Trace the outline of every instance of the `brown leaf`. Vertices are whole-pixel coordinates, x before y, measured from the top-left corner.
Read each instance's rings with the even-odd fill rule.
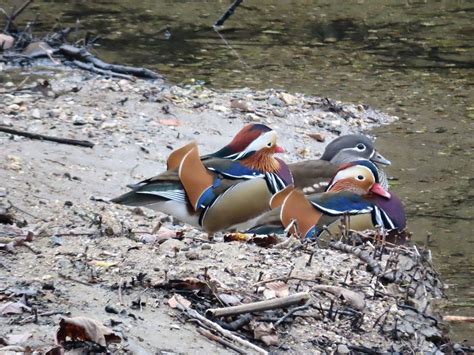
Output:
[[[258,323],[256,327],[255,325],[254,332],[254,339],[259,340],[260,340],[268,346],[273,345],[278,345],[278,336],[275,328],[273,324],[271,323]]]
[[[288,285],[282,281],[273,281],[275,282],[270,282],[266,284],[265,285],[266,288],[263,293],[265,297],[265,298],[269,299],[272,298],[276,298],[285,297],[289,295],[289,292]]]
[[[174,309],[174,308],[178,308],[180,306],[182,307],[189,308],[191,304],[191,302],[186,299],[182,296],[178,294],[174,294],[168,301],[169,306]]]
[[[121,338],[110,329],[106,327],[96,320],[84,317],[74,317],[72,318],[62,318],[60,322],[59,327],[56,333],[56,343],[60,345],[64,343],[68,337],[73,341],[91,341],[100,345],[106,347],[108,343],[115,342],[120,342]]]
[[[266,236],[262,235],[258,235],[251,238],[250,242],[260,247],[264,247],[267,248],[275,245],[279,243],[280,241],[277,236],[272,235],[268,235]]]
[[[9,346],[10,345],[15,345],[20,344],[25,342],[30,338],[32,334],[28,332],[24,332],[26,333],[15,334],[11,334],[7,335],[7,339],[6,340]]]
[[[23,313],[24,310],[28,311],[32,310],[30,309],[31,308],[20,302],[9,302],[0,307],[0,314],[4,315],[11,314],[19,314]]]
[[[159,119],[159,121],[158,122],[163,125],[170,126],[175,126],[175,127],[180,125],[181,124],[179,120],[175,119]]]

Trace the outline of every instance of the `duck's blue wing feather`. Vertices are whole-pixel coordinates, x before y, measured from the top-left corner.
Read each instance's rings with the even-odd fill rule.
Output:
[[[328,193],[313,195],[310,197],[310,201],[314,207],[323,213],[334,216],[337,216],[347,214],[358,214],[371,212],[374,208],[373,204],[365,200],[360,196],[350,192],[345,191],[341,192]]]

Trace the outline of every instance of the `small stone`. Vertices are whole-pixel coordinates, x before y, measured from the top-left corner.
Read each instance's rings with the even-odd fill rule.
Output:
[[[341,345],[338,345],[337,349],[337,353],[342,354],[346,354],[350,353],[350,349],[345,345],[343,344],[339,344]]]
[[[297,97],[293,95],[286,93],[281,93],[280,96],[281,99],[285,104],[290,105],[295,105],[297,102]]]
[[[36,119],[40,119],[41,118],[41,114],[39,110],[40,109],[33,109],[31,113],[31,116]]]
[[[12,36],[5,34],[0,33],[0,48],[4,48],[2,49],[5,50],[9,49],[13,46],[14,42],[14,38]]]
[[[20,106],[17,104],[12,104],[7,107],[8,108],[8,112],[11,113],[12,113],[16,112],[20,110]]]
[[[308,133],[307,135],[312,138],[319,142],[325,142],[326,138],[326,136],[322,133]]]
[[[199,254],[195,251],[191,250],[187,252],[186,251],[185,256],[190,260],[199,260],[200,258]]]
[[[159,249],[161,253],[170,252],[175,252],[176,250],[180,250],[184,247],[184,243],[183,242],[176,239],[169,239],[162,243],[159,247]]]
[[[212,249],[212,246],[210,244],[206,243],[202,245],[201,248],[203,250],[208,250]]]
[[[274,106],[280,106],[278,107],[284,106],[284,104],[279,98],[275,96],[271,96],[268,100],[268,103]]]

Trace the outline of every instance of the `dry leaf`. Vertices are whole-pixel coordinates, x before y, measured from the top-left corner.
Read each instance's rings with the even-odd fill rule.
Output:
[[[254,329],[254,339],[259,340],[260,340],[268,346],[273,345],[278,345],[278,336],[275,328],[273,324],[271,323],[258,323],[258,324]]]
[[[279,243],[280,242],[279,238],[274,235],[265,235],[267,236],[262,235],[258,235],[251,238],[250,242],[260,247],[262,247],[266,248],[271,247]]]
[[[60,345],[64,343],[68,337],[73,341],[91,341],[104,347],[106,347],[108,343],[115,342],[120,342],[121,340],[120,336],[116,335],[113,331],[94,319],[83,317],[76,317],[72,318],[62,318],[60,322],[59,327],[56,333],[56,343]]]
[[[178,294],[174,294],[168,301],[169,306],[174,309],[174,308],[178,308],[178,306],[184,306],[185,308],[189,308],[191,304],[191,302],[186,299],[182,296]]]
[[[28,311],[32,310],[30,309],[31,308],[20,302],[9,302],[0,307],[0,314],[4,315],[11,314],[19,314],[23,313],[24,310]]]
[[[276,281],[274,282],[270,282],[266,284],[265,285],[265,289],[263,293],[265,298],[267,299],[274,298],[278,298],[285,297],[289,295],[289,292],[288,285],[282,281]]]
[[[6,34],[0,33],[0,49],[6,50],[12,47],[14,43],[14,38],[11,36]]]
[[[6,340],[9,346],[10,345],[15,345],[20,344],[25,342],[30,338],[32,334],[27,332],[23,333],[17,334],[11,334],[7,335],[7,339]]]
[[[169,126],[173,126],[175,127],[180,125],[181,124],[179,120],[175,119],[159,119],[159,123],[163,125]]]
[[[235,241],[242,242],[246,242],[249,240],[250,236],[250,235],[243,233],[230,233],[224,235],[224,242],[230,242]]]

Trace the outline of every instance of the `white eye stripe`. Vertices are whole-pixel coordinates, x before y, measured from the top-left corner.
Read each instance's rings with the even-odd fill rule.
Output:
[[[239,159],[243,156],[252,151],[257,151],[263,148],[268,146],[271,147],[276,141],[276,136],[277,138],[276,132],[272,130],[261,135],[247,146],[247,148],[237,155],[234,160],[238,160]]]

